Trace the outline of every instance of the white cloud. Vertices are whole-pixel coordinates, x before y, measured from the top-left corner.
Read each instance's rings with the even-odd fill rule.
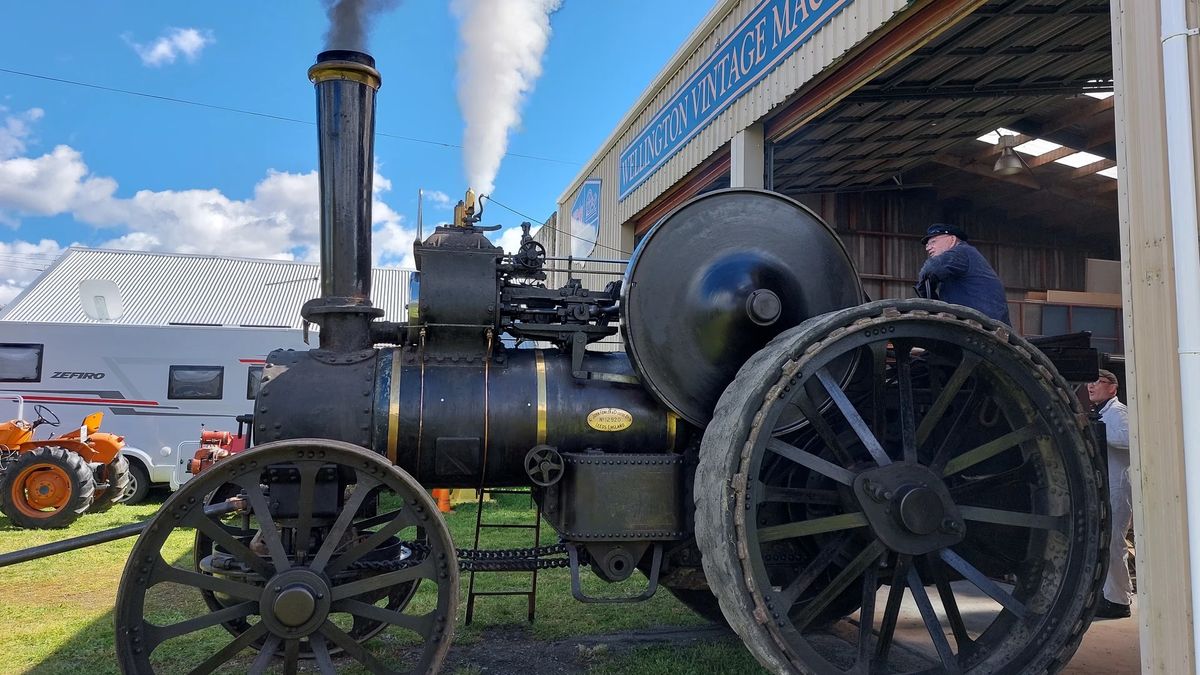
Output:
[[[215,41],[211,31],[192,28],[170,28],[161,36],[149,44],[136,43],[127,35],[122,37],[126,42],[138,55],[145,66],[158,67],[174,63],[181,55],[190,62],[194,62],[205,47]]]
[[[43,239],[38,242],[17,241],[13,242],[0,242],[0,306],[7,304],[11,300],[43,270],[51,264],[65,249],[56,242],[48,239]]]
[[[522,235],[522,230],[520,225],[505,228],[500,230],[498,234],[492,237],[493,243],[504,249],[505,253],[510,254],[516,253],[520,246]]]
[[[42,118],[44,111],[39,108],[32,108],[22,113],[11,115],[6,115],[0,127],[0,160],[17,156],[25,152],[26,146],[25,140],[31,134],[31,124]],[[0,116],[5,114],[9,111],[5,106],[0,106]]]
[[[93,174],[78,151],[63,144],[41,157],[15,157],[0,161],[0,221],[19,228],[21,216],[49,216],[67,214],[81,223],[112,230],[112,237],[99,244],[103,247],[133,250],[212,254],[279,259],[319,260],[319,191],[316,171],[298,174],[270,170],[256,186],[250,199],[233,199],[214,189],[139,191],[129,198],[117,197],[117,181]],[[390,180],[376,172],[374,178],[373,223],[375,264],[413,267],[411,246],[416,234],[403,217],[382,201],[381,196],[392,188]],[[16,277],[5,283],[0,269],[0,288],[20,288],[33,278]]]
[[[424,199],[433,206],[439,208],[448,209],[452,207],[452,201],[449,195],[444,192],[436,190],[422,192]]]

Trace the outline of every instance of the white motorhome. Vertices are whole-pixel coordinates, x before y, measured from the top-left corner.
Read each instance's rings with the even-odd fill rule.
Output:
[[[0,396],[21,395],[27,403],[47,405],[68,425],[97,409],[105,412],[104,430],[126,436],[126,454],[142,482],[177,485],[188,478],[184,465],[198,445],[201,428],[237,431],[236,416],[251,413],[258,374],[268,353],[277,348],[305,349],[300,308],[305,301],[320,295],[317,264],[196,254],[170,254],[71,247],[7,305],[0,309]],[[395,268],[377,268],[372,275],[374,305],[385,310],[385,320],[403,321],[411,271]]]
[[[299,329],[207,326],[160,326],[0,322],[0,396],[20,395],[27,404],[41,404],[53,410],[69,426],[97,409],[104,412],[103,430],[125,436],[125,453],[142,498],[151,484],[170,484],[173,489],[189,477],[183,468],[197,446],[201,429],[237,431],[236,416],[251,413],[266,354],[277,348],[306,349]]]

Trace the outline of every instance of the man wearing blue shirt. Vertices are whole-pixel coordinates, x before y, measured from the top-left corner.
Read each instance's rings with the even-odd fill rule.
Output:
[[[996,273],[979,251],[968,243],[966,233],[957,226],[939,223],[930,226],[922,242],[929,256],[920,271],[916,288],[919,295],[973,308],[993,319],[1011,325],[1004,288]]]

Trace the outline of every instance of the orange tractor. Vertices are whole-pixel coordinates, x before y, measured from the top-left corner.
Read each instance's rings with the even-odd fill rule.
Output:
[[[18,418],[0,424],[0,510],[17,526],[34,529],[65,528],[86,511],[101,512],[126,499],[130,481],[128,461],[119,453],[125,442],[122,436],[99,432],[103,412],[89,414],[78,428],[54,438],[33,440],[34,430],[43,425],[58,427],[61,420],[43,405],[34,405],[35,419],[31,422],[22,419],[23,405],[19,404]]]

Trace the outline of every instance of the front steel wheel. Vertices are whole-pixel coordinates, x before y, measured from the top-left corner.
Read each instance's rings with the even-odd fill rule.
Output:
[[[706,574],[728,620],[762,664],[775,673],[1037,673],[1058,671],[1075,651],[1094,611],[1103,577],[1108,528],[1102,475],[1081,406],[1044,356],[1008,328],[964,307],[917,300],[876,302],[812,319],[780,336],[746,363],[722,397],[704,437],[695,487],[697,536]]]
[[[300,438],[261,445],[228,459],[192,479],[167,500],[135,544],[122,577],[116,610],[117,657],[124,673],[237,671],[263,674],[278,660],[286,673],[296,672],[300,658],[312,658],[319,673],[334,673],[336,652],[372,673],[436,672],[452,640],[458,597],[457,557],[447,528],[429,494],[412,477],[374,453],[343,442]],[[216,491],[224,499],[205,508],[207,498]],[[196,553],[187,549],[193,542],[205,548]]]

